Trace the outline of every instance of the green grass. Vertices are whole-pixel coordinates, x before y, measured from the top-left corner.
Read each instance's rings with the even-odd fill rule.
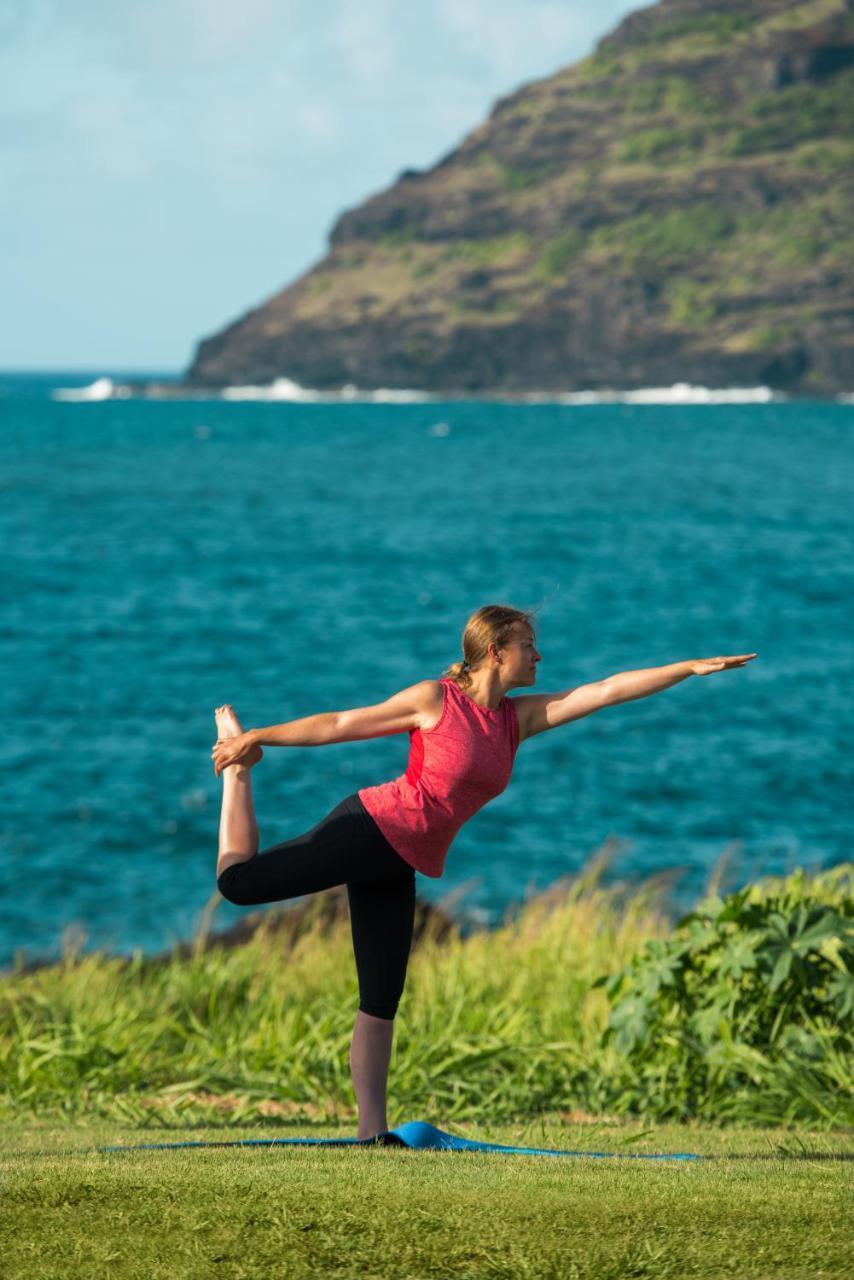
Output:
[[[774,324],[758,327],[742,335],[742,344],[745,349],[761,351],[775,351],[794,341],[798,336],[800,331],[796,325],[790,324]]]
[[[815,1060],[816,1104],[770,1057],[763,1077],[734,1085],[727,1124],[656,1122],[654,1109],[680,1105],[678,1091],[652,1087],[642,1115],[621,1111],[627,1056],[602,1040],[611,1006],[595,978],[622,970],[650,939],[671,937],[660,877],[638,887],[600,885],[608,854],[603,852],[579,875],[532,899],[496,930],[444,937],[436,916],[412,952],[407,990],[397,1020],[389,1090],[389,1124],[421,1118],[469,1139],[617,1154],[691,1152],[716,1158],[696,1163],[397,1150],[388,1148],[223,1148],[105,1153],[100,1146],[290,1136],[353,1136],[355,1117],[347,1054],[357,1000],[347,916],[324,920],[321,894],[311,899],[297,929],[282,912],[268,912],[248,942],[228,949],[209,934],[218,894],[189,955],[125,960],[68,950],[61,963],[30,973],[4,974],[0,988],[1,1177],[0,1274],[4,1280],[52,1277],[360,1276],[561,1277],[843,1277],[853,1244],[845,1215],[854,1131],[833,1122],[850,1094],[850,1072]],[[845,866],[796,885],[798,893],[840,904],[850,890]]]
[[[640,163],[694,159],[702,151],[708,132],[707,126],[668,126],[664,127],[653,127],[630,134],[618,143],[614,153],[616,163]]]
[[[725,1112],[730,1123],[791,1123],[826,1130],[854,1118],[854,1091],[836,1045],[817,1043],[808,1064],[770,1044],[759,1062],[753,1048],[743,1063],[740,1043],[715,1066],[714,1079],[682,1081],[686,1061],[675,1046],[648,1079],[606,1035],[612,1007],[601,982],[624,969],[650,940],[669,938],[672,927],[661,906],[661,884],[600,886],[607,855],[600,855],[583,874],[532,899],[500,928],[463,936],[427,930],[411,954],[407,986],[398,1016],[390,1094],[396,1116],[465,1123],[515,1123],[566,1110],[644,1115],[651,1119],[718,1118]],[[130,960],[71,951],[55,966],[0,977],[0,1116],[102,1117],[129,1123],[206,1123],[225,1114],[232,1123],[289,1122],[296,1118],[337,1120],[353,1113],[348,1050],[358,999],[347,913],[326,927],[318,894],[294,933],[287,911],[266,913],[250,940],[238,948],[206,943],[210,912],[191,953],[160,961],[137,954]],[[786,882],[798,900],[826,902],[841,909],[850,889],[850,869],[845,865],[810,879],[794,876]],[[803,1020],[795,997],[788,1017],[795,1031]],[[740,1032],[723,1027],[723,1041]]]
[[[830,138],[831,139],[807,142],[793,148],[788,157],[789,163],[798,169],[805,169],[812,173],[831,174],[840,173],[845,175],[854,171],[854,143],[850,139]]]
[[[796,29],[815,24],[830,16],[838,16],[841,8],[840,0],[807,0],[801,4],[783,8],[778,12],[762,19],[757,29],[760,34]]]
[[[687,15],[660,22],[651,27],[645,38],[638,35],[633,36],[632,42],[635,46],[645,43],[658,45],[676,40],[691,40],[702,43],[704,47],[717,48],[728,42],[735,36],[755,26],[758,18],[750,14],[712,12]]]
[[[854,68],[842,69],[824,84],[794,84],[757,97],[743,104],[739,112],[739,123],[730,128],[722,144],[722,155],[742,156],[760,152],[788,151],[799,144],[816,139],[826,141],[835,135],[844,140],[848,138],[854,125]]]
[[[717,314],[716,298],[721,291],[719,284],[707,284],[680,277],[668,280],[665,290],[669,318],[677,327],[700,332],[705,331]]]
[[[708,201],[703,201],[684,208],[671,209],[663,213],[646,213],[598,228],[591,234],[590,243],[595,246],[614,246],[627,266],[643,258],[662,263],[686,260],[692,265],[698,255],[707,253],[724,243],[737,226],[737,219],[730,210]]]
[[[560,166],[553,165],[532,169],[511,165],[489,152],[481,152],[474,163],[476,167],[487,167],[493,171],[501,188],[508,193],[517,193],[541,184],[560,171]],[[527,112],[526,119],[531,114]]]
[[[624,112],[623,126],[611,141],[610,155],[616,164],[651,165],[670,170],[692,161],[696,163],[724,162],[762,156],[791,162],[792,152],[801,147],[825,148],[825,172],[843,167],[847,159],[854,119],[854,68],[842,69],[824,83],[790,85],[740,103],[734,115],[729,105],[697,90],[687,78],[668,74],[639,82],[627,76],[623,83],[601,82],[598,93]]]
[[[664,112],[681,117],[705,115],[719,112],[722,107],[721,101],[709,93],[699,90],[695,82],[685,76],[672,74],[661,76],[653,76],[639,81],[613,85],[614,101],[623,101],[628,114],[643,115],[658,112]]]
[[[389,247],[393,248],[409,244],[417,238],[417,231],[414,225],[410,224],[400,228],[384,233],[377,238],[376,243],[384,247]]]
[[[0,1252],[3,1280],[43,1280],[47,1277],[261,1277],[351,1276],[569,1277],[621,1280],[625,1277],[773,1277],[782,1280],[848,1276],[852,1239],[844,1208],[850,1189],[850,1144],[838,1136],[637,1124],[594,1126],[562,1122],[554,1116],[529,1127],[515,1125],[444,1126],[504,1143],[630,1152],[691,1150],[718,1157],[706,1163],[404,1151],[387,1148],[226,1148],[98,1154],[90,1148],[104,1145],[271,1136],[270,1127],[151,1130],[93,1121],[61,1126],[30,1122],[5,1127],[0,1155],[4,1210],[0,1222]],[[294,1135],[320,1137],[320,1130],[300,1125]]]
[[[558,278],[564,274],[567,268],[580,253],[585,243],[584,233],[573,229],[546,242],[534,266],[532,274],[534,279],[548,281]]]
[[[454,261],[459,260],[477,266],[496,265],[517,259],[529,250],[532,238],[523,230],[506,235],[483,239],[458,238],[450,242],[439,252],[440,261]]]

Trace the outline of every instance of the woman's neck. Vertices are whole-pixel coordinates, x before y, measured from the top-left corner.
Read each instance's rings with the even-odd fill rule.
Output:
[[[474,676],[468,687],[464,688],[464,692],[482,708],[496,710],[505,694],[500,679],[496,673],[481,672],[479,681]]]

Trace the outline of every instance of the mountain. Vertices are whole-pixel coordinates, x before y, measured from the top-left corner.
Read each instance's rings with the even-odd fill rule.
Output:
[[[183,382],[188,388],[267,382],[281,376],[315,388],[382,387],[457,392],[631,388],[685,381],[716,387],[763,384],[798,395],[823,395],[854,387],[854,0],[663,0],[626,17],[589,57],[499,99],[487,120],[429,170],[405,170],[390,187],[343,214],[331,229],[328,255],[294,282],[200,345]]]

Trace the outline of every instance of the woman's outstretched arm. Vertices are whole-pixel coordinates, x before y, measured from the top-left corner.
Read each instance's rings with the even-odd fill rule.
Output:
[[[391,735],[428,725],[441,714],[441,688],[437,680],[425,680],[400,691],[382,703],[348,710],[323,712],[274,726],[250,729],[238,737],[218,740],[211,752],[216,773],[239,760],[254,746],[318,746]]]
[[[678,662],[659,667],[634,670],[614,674],[602,680],[583,685],[563,693],[526,695],[515,699],[520,725],[520,741],[533,735],[583,717],[603,708],[648,696],[670,687],[693,675],[707,675],[717,671],[743,666],[758,654],[750,654]]]
[[[716,671],[744,665],[758,654],[753,654],[684,661],[660,667],[628,671],[609,676],[602,682],[609,699],[608,705],[613,705],[647,696],[665,689],[692,675],[706,675]]]

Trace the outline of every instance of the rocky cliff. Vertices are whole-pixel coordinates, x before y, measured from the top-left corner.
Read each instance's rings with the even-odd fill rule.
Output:
[[[798,395],[854,390],[854,0],[663,0],[626,18],[586,59],[512,93],[454,150],[426,172],[405,170],[393,185],[341,216],[331,231],[328,255],[299,279],[199,346],[184,383],[195,387],[267,382],[282,375],[310,387],[400,387],[467,392],[629,388],[685,381],[714,386],[766,384]]]

